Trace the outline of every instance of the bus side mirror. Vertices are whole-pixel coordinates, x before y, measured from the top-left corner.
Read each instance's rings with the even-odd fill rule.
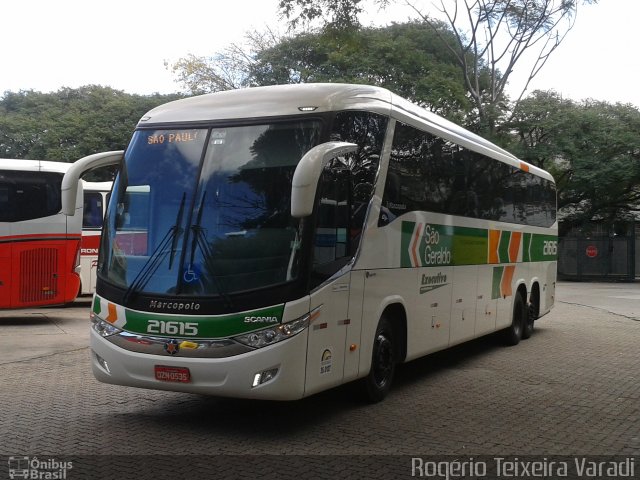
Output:
[[[356,144],[344,142],[328,142],[319,145],[311,149],[302,157],[295,170],[292,182],[291,201],[291,215],[295,218],[302,218],[311,215],[314,206],[317,186],[324,167],[333,158],[353,152],[356,152],[358,147]]]
[[[72,217],[75,213],[77,191],[79,181],[82,175],[88,171],[100,167],[110,165],[117,165],[122,161],[124,151],[111,151],[94,154],[84,157],[73,163],[63,177],[61,188],[61,192],[62,214]]]

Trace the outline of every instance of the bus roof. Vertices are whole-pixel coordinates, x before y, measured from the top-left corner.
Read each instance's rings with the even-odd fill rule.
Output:
[[[6,170],[27,171],[33,171],[54,172],[65,173],[71,165],[70,163],[38,160],[8,159],[0,159],[0,169]]]
[[[101,191],[108,192],[111,190],[113,182],[109,181],[101,182],[94,182],[90,181],[82,180],[83,185],[83,189],[85,192],[90,191]]]
[[[285,116],[308,113],[311,107],[315,113],[340,110],[361,108],[386,113],[390,111],[392,94],[386,89],[364,85],[312,83],[307,84],[281,85],[232,90],[197,96],[174,101],[152,109],[141,119],[139,126],[150,124],[184,122],[200,122]]]
[[[360,110],[379,113],[425,128],[429,132],[466,147],[553,181],[552,176],[543,170],[520,160],[510,153],[486,139],[466,129],[408,101],[384,88],[367,85],[332,83],[300,84],[268,86],[226,91],[192,97],[174,101],[157,107],[148,112],[138,123],[139,127],[163,126],[177,123],[183,125],[211,122],[286,116],[346,110]]]

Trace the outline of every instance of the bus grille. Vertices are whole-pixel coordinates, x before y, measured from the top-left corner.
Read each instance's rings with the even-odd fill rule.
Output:
[[[37,302],[53,298],[57,295],[58,285],[58,280],[56,270],[58,255],[58,251],[54,248],[38,248],[21,252],[20,257],[20,301],[24,303]]]

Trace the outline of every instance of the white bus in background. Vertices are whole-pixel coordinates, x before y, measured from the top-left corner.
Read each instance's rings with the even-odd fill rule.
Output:
[[[555,299],[557,232],[555,184],[550,174],[520,160],[490,142],[383,89],[364,85],[306,84],[234,90],[180,100],[153,109],[140,120],[126,153],[108,152],[80,159],[65,176],[63,210],[72,213],[73,190],[84,170],[120,163],[103,229],[96,291],[91,312],[92,371],[98,380],[115,384],[225,396],[284,400],[297,399],[351,381],[359,381],[367,398],[379,402],[389,391],[397,364],[500,330],[510,345],[532,335],[535,320],[550,311]]]
[[[70,303],[76,298],[80,284],[80,251],[82,204],[82,188],[76,188],[70,201],[71,217],[61,213],[61,185],[64,173],[70,168],[70,163],[33,160],[0,159],[0,309],[26,308]]]
[[[96,271],[100,238],[104,216],[110,193],[112,182],[93,182],[82,180],[84,193],[83,204],[83,212],[82,237],[80,251],[81,269],[81,295],[87,295],[95,293]]]

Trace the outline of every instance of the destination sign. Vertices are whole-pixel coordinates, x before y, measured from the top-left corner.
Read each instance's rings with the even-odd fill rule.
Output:
[[[161,145],[167,143],[187,143],[196,141],[200,132],[196,130],[180,130],[178,131],[168,131],[160,133],[155,133],[147,136],[147,141],[148,145]]]

